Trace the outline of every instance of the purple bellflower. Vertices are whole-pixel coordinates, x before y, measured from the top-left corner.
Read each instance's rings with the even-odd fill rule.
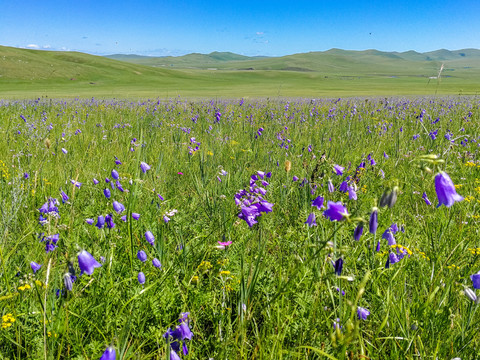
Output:
[[[111,172],[111,175],[113,179],[117,180],[119,179],[119,175],[117,171],[114,168]]]
[[[77,255],[79,266],[81,271],[80,276],[84,273],[91,275],[93,274],[95,268],[101,267],[101,264],[97,262],[91,254],[85,250],[83,250]]]
[[[145,234],[145,237],[148,242],[153,246],[154,244],[155,239],[154,236],[151,231],[147,231]]]
[[[473,283],[473,288],[476,289],[480,289],[480,272],[477,273],[470,276],[470,277]]]
[[[137,278],[138,278],[138,282],[143,285],[145,282],[146,281],[145,276],[143,272],[139,272]]]
[[[324,206],[323,207],[324,199],[324,198],[320,196],[319,196],[313,200],[311,205],[317,207],[318,210],[321,210]]]
[[[334,203],[336,202],[328,201],[327,205],[327,209],[323,212],[323,215],[332,221],[340,221],[344,219],[342,218],[349,216],[348,212],[345,206],[340,202]]]
[[[121,214],[124,210],[125,212],[125,206],[119,202],[117,201],[113,201],[113,209],[119,214]]]
[[[36,273],[42,266],[42,265],[32,261],[30,264],[31,267],[34,273]]]
[[[357,314],[360,320],[366,320],[369,315],[370,315],[370,311],[362,307],[357,307]]]
[[[435,188],[439,202],[437,207],[444,205],[448,207],[452,206],[456,202],[462,201],[463,197],[459,195],[456,191],[455,186],[447,173],[443,172],[439,172],[435,177]]]
[[[333,169],[335,174],[338,175],[343,175],[344,167],[340,167],[342,166],[335,164],[337,165],[334,165]]]
[[[109,346],[102,355],[100,359],[98,360],[116,360],[116,353],[115,349],[111,346]]]
[[[145,173],[152,168],[146,163],[145,162],[141,162],[140,166],[143,173]]]
[[[145,262],[147,260],[147,256],[145,252],[146,251],[141,250],[139,252],[138,250],[137,257],[140,261]]]

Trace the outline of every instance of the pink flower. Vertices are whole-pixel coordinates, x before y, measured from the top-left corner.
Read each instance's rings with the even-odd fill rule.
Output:
[[[183,175],[183,173],[181,172],[176,173],[179,175]]]
[[[228,246],[232,244],[232,241],[222,242],[223,241],[218,241],[219,246],[216,246],[217,248],[222,250],[226,248]]]

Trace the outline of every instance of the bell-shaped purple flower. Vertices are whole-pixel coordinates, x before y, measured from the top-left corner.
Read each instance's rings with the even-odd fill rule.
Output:
[[[145,252],[146,251],[141,250],[137,252],[137,257],[140,261],[145,262],[147,260],[147,256]]]
[[[328,201],[327,205],[327,209],[323,212],[323,215],[332,221],[340,221],[345,217],[349,216],[348,212],[345,206],[340,202],[334,203],[336,202]]]
[[[65,273],[63,277],[64,283],[64,288],[68,291],[72,291],[73,287],[73,283],[72,278],[70,274],[71,273]]]
[[[145,276],[143,272],[139,272],[137,278],[139,283],[143,285],[145,282],[146,281]]]
[[[94,184],[95,185],[96,185],[100,182],[96,179],[94,177],[93,180],[92,180]]]
[[[85,250],[83,250],[77,255],[79,266],[81,271],[80,276],[84,273],[91,275],[93,274],[95,268],[101,267],[101,264],[97,262],[91,254]]]
[[[152,168],[146,163],[145,162],[141,162],[140,167],[142,172],[145,173]]]
[[[357,194],[354,187],[353,186],[349,186],[347,189],[350,201],[351,200],[357,200]]]
[[[366,309],[362,307],[357,307],[357,312],[358,318],[362,320],[366,320],[367,318],[370,314],[370,312]]]
[[[145,237],[148,242],[153,246],[154,244],[155,239],[154,236],[151,231],[147,231],[145,234]]]
[[[119,202],[117,201],[113,201],[113,209],[119,214],[120,214],[125,210],[125,206]]]
[[[344,192],[346,192],[348,188],[348,184],[347,181],[343,181],[340,185],[339,187],[339,191],[346,193]]]
[[[383,234],[382,233],[382,238],[388,241],[388,245],[391,246],[396,244],[396,241],[394,235],[394,230],[393,232],[391,228],[387,228]]]
[[[113,179],[117,180],[119,179],[119,175],[117,171],[114,168],[111,172],[111,175]]]
[[[317,207],[318,210],[321,210],[323,208],[324,198],[321,196],[319,196],[313,200],[311,205]]]
[[[102,355],[100,359],[98,360],[116,360],[116,353],[115,349],[111,346],[109,346]]]
[[[61,192],[62,202],[63,204],[67,202],[69,199],[68,195],[62,190]]]
[[[328,183],[328,189],[330,193],[333,193],[335,190],[335,188],[331,180],[329,180]]]
[[[107,225],[107,227],[111,229],[115,227],[115,224],[114,223],[112,214],[107,214],[105,217],[105,222]]]
[[[310,213],[305,223],[306,224],[310,227],[315,226],[317,226],[316,221],[315,215],[312,211],[312,213]]]
[[[157,258],[154,258],[152,261],[152,265],[157,268],[160,269],[162,266],[160,262]]]
[[[470,277],[473,283],[473,288],[476,289],[480,289],[480,272],[477,273],[470,276]]]
[[[105,223],[105,219],[103,215],[99,215],[101,216],[98,216],[97,220],[97,224],[95,226],[100,229],[104,227]]]
[[[111,193],[109,189],[107,188],[105,188],[103,192],[106,198],[109,199],[110,199],[111,195]]]
[[[93,225],[94,221],[94,219],[88,218],[84,221],[88,224],[91,225]]]
[[[392,264],[399,262],[400,260],[396,254],[392,252],[390,252],[389,255],[389,263]]]
[[[335,166],[334,164],[333,170],[336,175],[343,175],[344,167],[341,166],[336,164]]]
[[[42,265],[32,261],[30,264],[31,267],[34,273],[36,273],[42,266]]]
[[[438,203],[437,207],[444,205],[448,207],[452,206],[455,202],[463,201],[463,197],[456,193],[455,185],[454,185],[448,174],[442,171],[435,176],[435,188],[437,195],[439,203]]]
[[[132,218],[135,220],[139,220],[140,216],[140,214],[136,213],[132,213]]]

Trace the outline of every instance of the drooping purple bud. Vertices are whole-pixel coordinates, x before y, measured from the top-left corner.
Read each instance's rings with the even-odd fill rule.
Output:
[[[141,167],[141,171],[144,173],[145,173],[152,168],[146,163],[145,162],[141,162],[140,167]]]
[[[125,210],[125,206],[119,202],[117,201],[113,201],[113,209],[119,214],[120,214]]]
[[[31,267],[34,273],[36,273],[42,266],[42,265],[32,261],[30,264]]]
[[[117,180],[119,179],[119,175],[117,171],[114,168],[111,172],[111,175],[113,179]]]
[[[362,307],[358,307],[357,310],[357,314],[360,320],[366,320],[367,318],[370,314],[370,312],[366,309]]]
[[[138,275],[138,282],[143,285],[144,284],[146,279],[145,280],[145,276],[143,272],[139,272]]]
[[[306,224],[310,227],[315,226],[317,226],[316,221],[315,215],[312,211],[312,213],[310,213],[305,223]]]
[[[340,258],[336,260],[334,266],[335,270],[335,274],[338,276],[340,276],[342,272],[343,266],[343,262],[344,262],[342,258]]]
[[[140,261],[145,262],[147,260],[147,256],[145,252],[146,251],[141,250],[139,252],[138,250],[137,257]]]
[[[156,258],[154,258],[152,261],[153,266],[159,269],[163,266],[161,264],[160,261]]]
[[[373,234],[375,234],[377,230],[378,226],[378,210],[375,206],[372,210],[370,217],[369,224],[369,232]]]
[[[106,198],[109,199],[110,199],[111,195],[111,193],[109,189],[107,188],[105,188],[103,192]]]
[[[154,236],[151,231],[147,231],[145,234],[145,237],[148,242],[153,246],[154,244],[155,239]]]
[[[358,242],[363,232],[363,223],[361,223],[355,228],[354,233],[354,240]]]

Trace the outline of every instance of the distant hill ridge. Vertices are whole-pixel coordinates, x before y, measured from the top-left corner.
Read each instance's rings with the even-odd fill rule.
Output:
[[[150,66],[160,67],[191,68],[206,69],[216,66],[220,69],[231,70],[254,69],[268,69],[269,63],[277,63],[278,59],[288,61],[317,61],[322,62],[333,57],[337,57],[345,59],[355,59],[361,62],[368,62],[377,60],[383,62],[388,59],[392,60],[399,60],[423,62],[437,62],[457,60],[473,60],[480,59],[480,49],[472,49],[450,50],[442,49],[430,52],[420,53],[413,50],[402,52],[386,52],[373,49],[365,50],[346,50],[333,48],[326,51],[316,51],[305,53],[301,53],[277,57],[255,57],[240,55],[230,52],[214,52],[207,54],[193,53],[181,56],[174,56],[156,57],[136,55],[124,55],[120,54],[108,55],[106,57],[112,59]],[[306,69],[302,66],[286,66],[283,68],[302,69],[314,71],[317,69]],[[270,69],[278,69],[274,65]]]

